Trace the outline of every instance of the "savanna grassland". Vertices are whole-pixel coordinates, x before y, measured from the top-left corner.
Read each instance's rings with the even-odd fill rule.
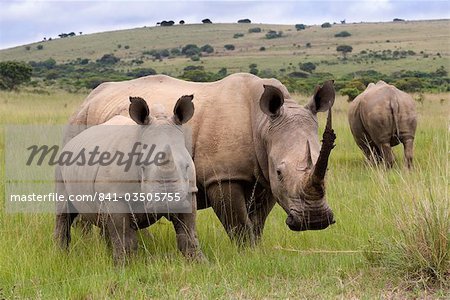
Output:
[[[11,214],[5,210],[5,163],[4,159],[5,139],[4,127],[8,124],[63,124],[87,95],[88,89],[70,93],[46,82],[37,88],[29,86],[13,92],[0,91],[0,156],[2,160],[0,174],[0,298],[69,298],[73,299],[136,298],[222,298],[267,299],[278,298],[305,299],[448,298],[450,269],[449,128],[450,98],[448,93],[414,93],[419,117],[415,143],[415,169],[409,172],[404,168],[401,146],[394,148],[397,164],[390,170],[368,164],[354,142],[347,121],[348,97],[338,96],[333,109],[334,128],[337,136],[336,146],[331,155],[327,183],[327,199],[335,214],[337,223],[325,230],[298,233],[290,231],[285,224],[286,215],[277,205],[268,218],[261,244],[251,249],[240,249],[230,242],[212,209],[200,211],[198,217],[198,233],[202,249],[208,259],[206,263],[187,263],[176,248],[174,230],[168,221],[160,221],[148,230],[142,230],[139,239],[139,255],[125,268],[114,267],[109,250],[97,231],[84,236],[75,228],[69,254],[63,253],[55,247],[52,238],[54,219],[53,214]],[[177,47],[192,42],[202,45],[208,43],[220,51],[195,62],[185,56],[160,60],[145,59],[143,64],[160,72],[180,72],[187,65],[202,65],[213,73],[225,66],[229,73],[248,70],[249,63],[257,63],[260,70],[268,68],[275,70],[304,61],[320,62],[315,72],[328,72],[336,76],[359,70],[374,70],[390,73],[401,69],[433,71],[443,65],[448,69],[448,21],[337,25],[325,30],[316,26],[297,32],[293,26],[214,24],[207,30],[200,25],[166,28],[145,28],[47,41],[42,50],[27,50],[23,47],[0,51],[0,60],[41,61],[53,57],[59,64],[81,58],[99,59],[104,53],[116,53],[122,60],[115,68],[133,68],[125,63],[136,58],[143,50]],[[397,60],[374,60],[373,64],[358,63],[350,58],[346,63],[338,59],[334,34],[343,30],[352,32],[345,42],[355,47],[353,52],[398,48],[415,51],[416,55]],[[287,36],[267,41],[262,35],[246,33],[251,26],[283,31]],[[222,50],[226,43],[236,44],[234,52]],[[310,96],[298,94],[294,97],[304,104]],[[233,39],[233,33],[244,32],[244,37]],[[337,64],[321,64],[321,60],[333,61]],[[129,45],[129,49],[118,48],[116,44]],[[320,123],[323,128],[325,117],[322,113]],[[302,47],[310,41],[312,48]],[[259,51],[260,46],[265,46],[267,51]]]

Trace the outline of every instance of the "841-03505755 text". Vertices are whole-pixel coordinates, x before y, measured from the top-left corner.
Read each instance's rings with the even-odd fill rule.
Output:
[[[93,194],[79,194],[73,195],[73,194],[66,196],[65,195],[56,193],[40,194],[33,193],[29,194],[11,194],[9,198],[10,202],[55,202],[72,201],[81,202],[104,201],[117,201],[138,202],[142,202],[146,201],[153,202],[177,202],[181,200],[181,194],[177,192],[169,193],[162,192],[148,193],[144,193],[140,192],[120,194],[116,193],[102,193],[96,192]]]

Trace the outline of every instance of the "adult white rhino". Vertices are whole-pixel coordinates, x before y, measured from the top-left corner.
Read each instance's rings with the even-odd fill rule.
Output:
[[[118,114],[128,116],[128,96],[132,95],[163,104],[169,110],[176,104],[168,99],[178,99],[180,94],[194,94],[195,114],[187,124],[192,127],[193,139],[193,157],[196,168],[198,189],[197,202],[198,209],[212,207],[231,238],[242,243],[254,243],[261,235],[266,218],[277,201],[288,214],[286,222],[290,229],[295,231],[324,229],[335,222],[333,214],[326,201],[324,180],[328,160],[335,138],[331,125],[331,112],[328,118],[322,148],[319,142],[317,113],[329,110],[334,103],[335,93],[332,80],[318,87],[308,104],[300,106],[290,96],[285,86],[275,79],[262,79],[254,75],[238,73],[213,83],[200,83],[188,82],[161,75],[143,77],[129,81],[103,83],[91,92],[79,109],[70,119],[71,124],[88,126],[103,123]],[[78,133],[73,131],[66,136],[66,141]]]
[[[405,163],[408,169],[413,166],[413,146],[417,122],[417,116],[415,108],[415,103],[410,95],[383,81],[375,83],[370,83],[364,92],[357,96],[350,105],[348,115],[349,122],[352,133],[357,144],[363,151],[367,159],[379,161],[383,160],[388,167],[392,166],[394,162],[394,157],[391,147],[395,146],[400,143],[404,144]]]

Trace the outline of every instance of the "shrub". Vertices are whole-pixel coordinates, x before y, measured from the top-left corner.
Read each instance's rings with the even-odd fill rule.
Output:
[[[128,72],[127,75],[128,76],[135,78],[144,77],[142,76],[154,75],[158,73],[152,68],[138,68]]]
[[[262,31],[260,27],[254,27],[256,28],[251,28],[247,31],[250,33],[260,33]]]
[[[172,48],[170,51],[170,52],[173,56],[177,56],[181,54],[181,50],[178,48]]]
[[[208,53],[213,53],[214,51],[214,49],[211,45],[207,44],[205,45],[200,48],[201,52],[204,52],[210,54]]]
[[[188,44],[182,48],[181,53],[187,56],[188,57],[196,55],[200,55],[201,51],[199,47],[195,44]]]
[[[38,44],[36,48],[38,49],[36,50],[41,50],[45,47],[41,44],[40,44],[39,45]]]
[[[32,69],[30,65],[26,64],[25,62],[9,61],[0,62],[0,89],[12,90],[16,88],[20,85],[29,81],[30,81],[32,73]]]
[[[311,48],[312,46],[310,42],[308,42],[305,44],[306,48]]]
[[[348,32],[346,31],[342,31],[334,35],[336,37],[348,37],[352,35]]]
[[[412,77],[408,77],[410,78],[403,78],[398,80],[394,82],[394,84],[397,88],[406,92],[415,92],[419,91],[422,87],[422,81],[418,78]]]
[[[259,51],[264,51],[267,49],[263,46],[262,45],[259,49]]]
[[[328,22],[326,22],[322,24],[321,27],[324,28],[329,28],[333,26]]]
[[[200,56],[198,55],[193,55],[190,57],[192,61],[199,61],[200,60]]]
[[[208,19],[203,19],[202,22],[204,24],[212,24],[212,21],[211,20],[207,18]]]
[[[30,49],[31,51],[31,47],[28,45],[29,46],[25,46],[25,50],[29,51]]]
[[[126,45],[125,44],[124,49],[129,49],[131,47],[128,45]]]
[[[235,33],[233,37],[233,38],[237,38],[242,37],[245,35],[242,33]]]
[[[112,54],[105,54],[98,60],[96,61],[100,64],[110,65],[115,64],[120,61],[120,59],[116,57]]]
[[[297,31],[304,30],[306,29],[306,26],[303,24],[296,24],[295,27]]]
[[[254,75],[256,75],[260,72],[259,71],[257,68],[257,64],[252,63],[252,64],[249,65],[249,70],[250,68],[249,73],[250,73]]]
[[[225,46],[224,44],[224,48],[227,50],[231,50],[229,51],[235,50],[235,46],[232,44],[226,44]]]
[[[238,23],[251,23],[251,20],[249,19],[242,19],[238,20]]]
[[[272,30],[271,30],[265,35],[267,39],[272,39],[282,37],[283,33],[282,31],[277,32]]]
[[[296,72],[289,73],[288,76],[292,78],[307,78],[311,75],[308,73],[300,71],[296,71]]]
[[[310,62],[305,62],[307,63],[299,63],[299,66],[300,70],[311,73],[316,69],[316,65],[314,63]]]
[[[351,88],[344,88],[339,91],[342,96],[348,96],[348,101],[350,102],[354,100],[360,93],[360,91],[358,89],[350,87]]]

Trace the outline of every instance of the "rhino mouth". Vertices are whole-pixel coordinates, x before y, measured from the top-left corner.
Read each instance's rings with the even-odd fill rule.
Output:
[[[318,218],[317,216],[313,218],[305,216],[305,213],[301,218],[297,215],[290,213],[286,219],[286,223],[290,230],[295,231],[317,230],[321,230],[325,229],[331,225],[336,223],[332,211],[328,210]]]

